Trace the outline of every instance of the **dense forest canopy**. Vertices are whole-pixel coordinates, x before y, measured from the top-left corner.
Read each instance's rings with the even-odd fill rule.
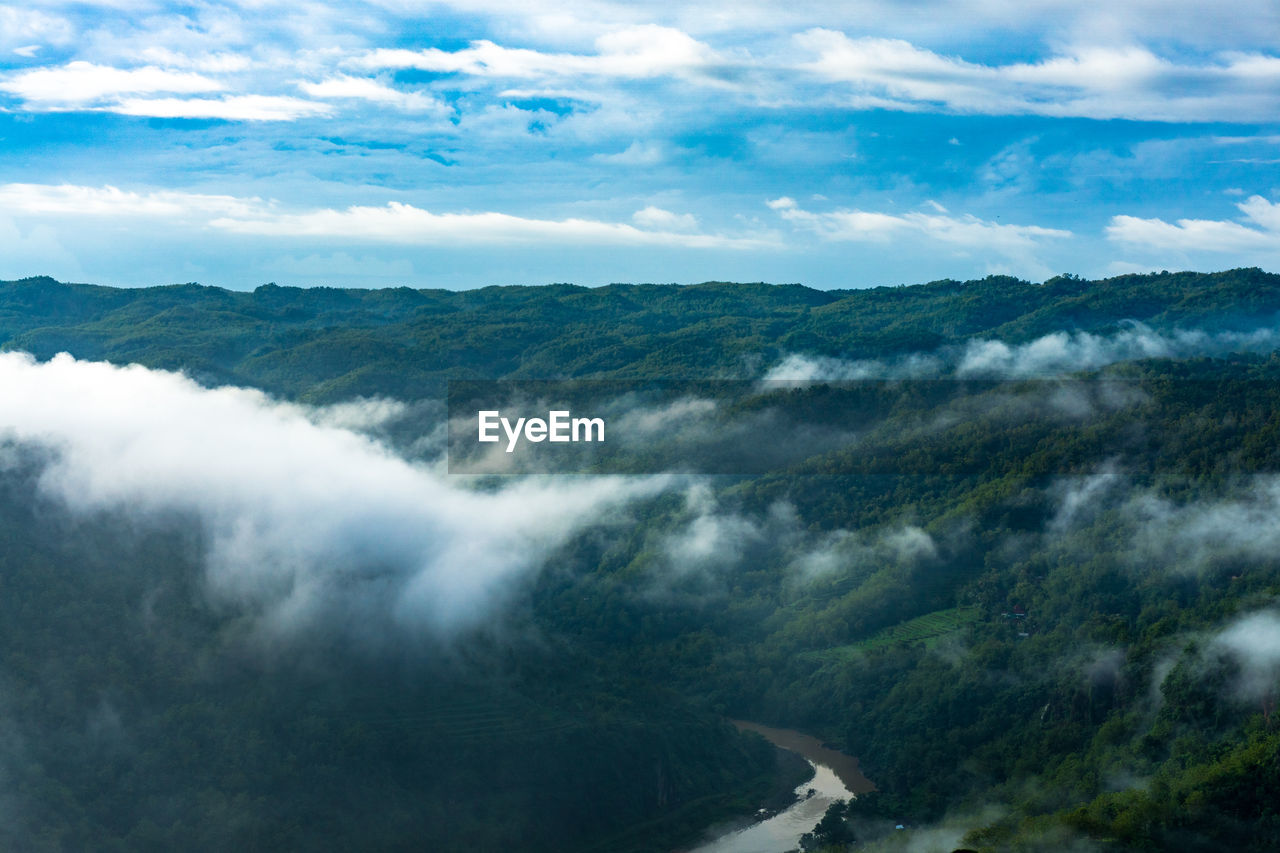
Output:
[[[893,826],[935,849],[1273,849],[1280,844],[1280,719],[1280,549],[1280,276],[1246,269],[1027,282],[1005,277],[847,292],[755,284],[494,287],[468,292],[261,287],[247,294],[189,284],[128,290],[33,279],[0,283],[0,440],[0,609],[0,762],[7,843],[31,849],[422,849],[666,850],[690,842],[716,818],[747,811],[794,782],[765,743],[735,733],[725,715],[806,730],[858,757],[879,790],[831,812],[807,843],[902,844]],[[797,379],[699,410],[757,417],[786,405],[808,423],[863,420],[747,476],[464,480],[439,474],[437,430],[446,379]],[[867,408],[861,380],[875,380],[894,404]],[[938,378],[978,380],[942,397],[922,389]],[[138,412],[109,411],[126,394]]]
[[[296,399],[319,402],[379,394],[411,399],[436,392],[444,378],[749,377],[789,353],[871,359],[931,350],[985,337],[1016,345],[1056,332],[1110,332],[1126,321],[1138,321],[1158,330],[1193,328],[1211,332],[1252,329],[1280,312],[1278,277],[1254,268],[1211,274],[1183,272],[1125,276],[1093,282],[1065,275],[1037,285],[1002,275],[971,282],[943,281],[917,286],[822,292],[797,285],[736,284],[492,287],[468,291],[260,287],[248,293],[190,284],[130,289],[59,283],[45,277],[0,283],[0,345],[46,358],[64,350],[82,358],[184,370],[207,384],[245,384]]]

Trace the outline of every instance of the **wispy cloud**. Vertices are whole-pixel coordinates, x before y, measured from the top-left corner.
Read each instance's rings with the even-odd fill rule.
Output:
[[[1280,614],[1269,610],[1249,614],[1231,623],[1212,639],[1209,648],[1222,651],[1234,659],[1238,669],[1234,686],[1236,700],[1252,703],[1262,701],[1274,706],[1277,690],[1277,681],[1280,676]]]
[[[0,5],[0,46],[8,47],[23,56],[33,56],[43,43],[63,44],[71,40],[75,30],[72,23],[63,17],[36,9]]]
[[[89,187],[66,184],[52,185],[13,183],[0,186],[0,206],[10,213],[47,214],[67,214],[79,216],[150,216],[172,218],[183,218],[195,215],[247,215],[262,203],[256,199],[240,199],[233,196],[170,191],[135,192],[122,190],[113,186]]]
[[[408,112],[434,112],[444,114],[452,111],[449,107],[430,95],[415,91],[405,91],[383,84],[375,79],[339,75],[317,82],[305,82],[298,85],[310,97],[322,99],[358,99]]]
[[[261,94],[226,94],[211,98],[203,95],[226,92],[228,85],[205,74],[150,66],[126,69],[99,65],[83,61],[73,61],[63,66],[23,71],[0,81],[0,90],[20,99],[24,110],[38,112],[89,111],[164,118],[220,119],[238,121],[287,121],[309,116],[323,116],[334,112],[330,105],[289,96]],[[353,95],[330,90],[334,96],[349,97]]]
[[[240,95],[216,99],[194,98],[161,98],[157,99],[135,98],[124,99],[100,110],[125,115],[165,118],[218,119],[233,121],[290,121],[304,117],[325,116],[334,112],[329,105],[287,96],[253,95]]]
[[[14,184],[0,185],[0,201],[9,212],[40,216],[149,217],[184,220],[200,226],[234,234],[410,245],[533,245],[662,246],[701,249],[751,250],[777,245],[774,235],[767,233],[729,235],[699,231],[697,219],[688,214],[678,214],[651,206],[634,213],[633,224],[581,218],[540,219],[495,212],[438,213],[397,201],[378,206],[289,210],[275,202],[213,194],[166,191],[132,192],[109,186]]]
[[[1256,53],[1224,53],[1214,63],[1182,64],[1160,57],[1141,46],[1085,46],[1037,62],[989,65],[943,55],[902,40],[871,37],[852,38],[839,31],[816,28],[796,36],[797,44],[817,56],[800,67],[848,89],[847,101],[851,106],[922,111],[944,110],[991,115],[1039,115],[1057,117],[1120,118],[1180,122],[1246,120],[1280,104],[1276,87],[1280,80],[1280,58]]]
[[[436,213],[403,203],[393,202],[381,207],[354,206],[344,209],[323,209],[300,213],[267,213],[254,217],[224,217],[213,220],[211,226],[236,233],[266,236],[319,237],[413,244],[518,244],[533,245],[546,242],[575,244],[733,249],[756,249],[775,244],[768,236],[733,236],[670,230],[671,224],[686,225],[683,221],[661,223],[641,217],[643,225],[659,224],[659,229],[637,227],[631,224],[574,218],[556,220],[529,218],[496,212],[462,213]]]
[[[953,216],[938,204],[931,207],[932,212],[912,212],[901,214],[841,209],[819,213],[803,210],[791,197],[781,197],[767,203],[784,219],[829,241],[883,243],[906,237],[924,238],[963,251],[991,251],[1010,258],[1025,259],[1046,240],[1072,237],[1068,231],[1031,225],[1010,225],[984,220],[971,215]]]
[[[766,380],[811,381],[837,381],[875,379],[911,379],[952,375],[974,378],[998,378],[1047,377],[1097,369],[1115,363],[1147,359],[1219,356],[1234,353],[1265,353],[1280,349],[1280,328],[1265,325],[1248,331],[1211,332],[1200,329],[1178,329],[1160,332],[1140,322],[1128,322],[1118,331],[1109,335],[1063,331],[1053,332],[1022,343],[980,338],[929,352],[908,353],[891,360],[868,359],[854,360],[790,353],[764,374]]]
[[[708,46],[677,29],[654,25],[637,25],[605,33],[595,40],[596,54],[549,53],[532,49],[507,47],[488,40],[478,40],[462,50],[450,51],[432,48],[417,51],[401,49],[378,49],[347,61],[350,66],[366,68],[407,68],[510,80],[546,79],[584,77],[646,78],[673,76],[719,85],[724,83],[707,71],[725,61]]]
[[[654,206],[648,206],[632,215],[632,220],[638,227],[677,232],[688,232],[695,231],[698,227],[697,218],[691,214],[679,214]]]
[[[664,158],[664,151],[658,143],[634,141],[625,150],[614,153],[597,153],[592,156],[592,161],[624,166],[652,166],[662,162]]]

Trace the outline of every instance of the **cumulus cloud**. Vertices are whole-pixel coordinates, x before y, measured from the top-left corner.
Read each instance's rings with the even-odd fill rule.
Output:
[[[1280,206],[1255,195],[1236,205],[1243,215],[1242,221],[1224,220],[1180,219],[1173,223],[1157,218],[1147,219],[1124,215],[1114,216],[1105,231],[1109,240],[1133,246],[1162,251],[1201,251],[1226,252],[1259,251],[1273,253],[1280,251]]]
[[[218,603],[256,615],[262,630],[287,637],[322,625],[356,631],[400,629],[445,635],[488,620],[520,581],[538,570],[549,553],[576,531],[608,517],[626,503],[663,487],[660,481],[595,478],[573,481],[524,481],[498,490],[472,491],[425,467],[409,463],[379,443],[336,424],[370,423],[397,414],[394,406],[364,404],[365,413],[337,410],[311,414],[251,390],[227,387],[207,390],[179,374],[76,360],[64,354],[41,364],[23,353],[0,354],[0,441],[48,448],[50,461],[40,477],[40,490],[76,512],[122,511],[145,523],[179,516],[194,519],[205,532],[208,589]]]

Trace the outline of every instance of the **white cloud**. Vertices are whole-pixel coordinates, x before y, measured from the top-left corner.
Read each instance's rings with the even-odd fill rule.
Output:
[[[664,160],[663,148],[658,143],[634,141],[623,151],[612,154],[595,154],[591,156],[593,161],[626,166],[647,166],[656,165]]]
[[[43,43],[62,44],[72,41],[75,31],[70,20],[35,9],[0,5],[0,45],[8,46],[21,56],[32,56]]]
[[[1273,611],[1261,611],[1238,619],[1220,632],[1211,642],[1210,647],[1223,651],[1234,658],[1239,668],[1235,689],[1237,699],[1248,702],[1262,701],[1274,707],[1280,675],[1280,615]]]
[[[538,0],[515,3],[506,0],[451,0],[443,5],[463,15],[479,17],[504,35],[558,44],[573,44],[620,27],[645,22],[659,22],[705,38],[716,35],[747,40],[815,26],[825,26],[947,43],[971,43],[994,32],[1012,38],[1036,38],[1047,41],[1088,36],[1105,43],[1141,38],[1224,49],[1248,44],[1266,47],[1274,44],[1280,15],[1269,0],[1235,0],[1229,15],[1198,0],[1131,0],[1109,4],[1084,4],[1067,0],[971,0],[962,4],[943,0],[920,0],[905,8],[900,0],[862,0],[856,3],[833,3],[828,0],[741,0],[730,7],[719,0],[691,0],[680,4],[610,0],[580,0],[571,3]],[[385,0],[376,5],[399,10],[416,8],[399,0]]]
[[[784,219],[829,241],[847,242],[886,243],[905,238],[921,238],[951,246],[960,251],[990,251],[1025,262],[1031,262],[1030,256],[1045,240],[1072,237],[1069,231],[1029,225],[1010,225],[983,220],[971,215],[955,216],[939,213],[914,212],[899,214],[842,209],[819,214],[801,209],[793,198],[781,197],[766,203]]]
[[[147,47],[141,51],[141,57],[149,63],[172,69],[177,68],[191,69],[206,73],[225,73],[249,70],[254,64],[253,60],[245,54],[222,51],[201,53],[194,53],[175,50],[159,45]]]
[[[402,49],[378,49],[350,60],[351,66],[367,68],[413,68],[430,71],[509,79],[540,79],[587,76],[640,79],[664,76],[674,76],[719,85],[725,84],[706,73],[713,65],[723,61],[712,49],[678,29],[648,24],[626,27],[603,34],[595,39],[596,54],[548,53],[526,48],[509,48],[487,40],[478,40],[458,52],[433,48],[417,51]]]
[[[112,186],[97,187],[13,183],[0,186],[0,206],[11,214],[99,216],[152,216],[170,218],[185,218],[195,215],[247,215],[261,204],[257,199],[240,199],[231,196],[170,191],[138,192],[124,191]]]
[[[85,15],[79,4],[48,2],[58,13],[0,5],[0,44],[9,49],[77,42],[79,58],[101,63],[137,63],[218,74],[252,69],[330,77],[340,68],[417,68],[478,78],[563,81],[640,80],[665,77],[738,90],[771,104],[813,102],[812,84],[826,85],[828,100],[893,109],[1136,118],[1178,121],[1242,119],[1275,111],[1280,59],[1272,55],[1277,14],[1265,0],[1239,0],[1228,20],[1189,0],[1135,0],[1107,10],[1056,0],[1032,3],[989,0],[961,5],[926,1],[910,15],[889,0],[870,0],[848,8],[821,2],[736,4],[732,11],[712,3],[665,5],[606,2],[512,4],[498,0],[452,4],[471,32],[487,34],[459,50],[390,47],[387,35],[421,24],[422,10],[391,1],[354,8],[343,3],[298,7],[274,2],[139,10],[133,3],[94,3],[95,14]],[[995,32],[1017,44],[1049,45],[1058,51],[1040,60],[986,65],[977,50]],[[260,80],[266,86],[242,94],[278,94],[288,79]],[[947,53],[958,48],[974,51],[966,58]],[[1166,46],[1160,56],[1143,43]]]
[[[445,633],[481,624],[568,536],[634,500],[663,488],[662,481],[598,477],[568,481],[523,481],[494,491],[474,492],[429,469],[409,463],[369,438],[336,426],[332,410],[311,414],[299,406],[279,404],[257,391],[227,387],[209,390],[178,374],[75,360],[65,354],[41,364],[22,353],[0,354],[0,439],[51,449],[51,460],[38,481],[41,491],[77,512],[124,511],[143,525],[182,516],[203,527],[209,591],[222,604],[260,616],[263,630],[287,634],[315,629],[380,633],[396,629]],[[387,415],[376,401],[371,416]]]
[[[1047,377],[1097,369],[1115,363],[1154,358],[1182,359],[1200,356],[1220,356],[1233,353],[1266,353],[1280,349],[1280,328],[1265,326],[1248,331],[1207,332],[1199,329],[1177,329],[1161,333],[1140,322],[1128,322],[1121,330],[1109,335],[1062,331],[1050,333],[1023,343],[1010,344],[1000,340],[979,338],[930,352],[909,353],[891,360],[855,360],[791,353],[767,371],[763,379],[785,381],[838,381],[872,379],[912,379],[950,375],[992,378]]]
[[[151,66],[133,69],[121,69],[80,61],[74,61],[60,67],[34,69],[13,74],[0,82],[0,90],[23,99],[29,108],[65,108],[70,105],[84,105],[128,95],[140,95],[156,93],[204,93],[224,89],[222,84],[205,76],[185,71],[173,71]]]
[[[1197,65],[1178,64],[1139,46],[1080,46],[1065,54],[1030,63],[987,65],[937,53],[903,40],[874,37],[852,38],[835,30],[815,28],[795,36],[796,45],[817,57],[798,66],[821,78],[847,88],[846,102],[852,106],[918,111],[940,110],[984,114],[1028,114],[1060,117],[1118,118],[1169,121],[1247,120],[1280,107],[1276,87],[1280,80],[1280,59],[1262,54],[1224,53],[1215,62]]]
[[[233,121],[290,121],[305,117],[330,115],[334,110],[329,105],[287,96],[253,95],[237,95],[216,99],[194,98],[187,99],[173,98],[128,98],[109,106],[101,107],[102,111],[128,115],[164,118],[217,119]]]
[[[850,381],[891,378],[900,379],[933,377],[943,374],[948,365],[945,357],[935,354],[915,354],[890,362],[871,359],[861,360],[849,360],[825,356],[816,356],[792,353],[787,355],[777,364],[769,369],[762,378],[766,381],[804,382],[819,381]]]
[[[253,217],[225,217],[213,220],[212,226],[235,233],[268,236],[320,237],[417,245],[498,244],[535,244],[552,243],[633,246],[666,246],[692,248],[753,249],[774,245],[770,238],[755,236],[740,237],[639,228],[630,224],[575,218],[556,220],[526,218],[498,212],[462,213],[435,213],[403,203],[392,202],[383,207],[354,206],[344,210],[324,209],[301,213],[266,213]]]
[[[795,581],[806,583],[827,577],[854,572],[874,571],[895,565],[911,566],[936,560],[939,553],[938,545],[928,532],[914,525],[904,525],[899,527],[857,532],[841,529],[831,532],[817,542],[797,547],[787,569]]]
[[[445,113],[450,112],[450,108],[431,96],[420,92],[401,91],[372,79],[340,75],[317,82],[305,82],[298,85],[309,96],[322,99],[359,99],[409,112],[430,112]]]
[[[180,219],[229,233],[275,237],[321,238],[340,241],[419,245],[537,245],[549,244],[671,247],[744,250],[776,246],[775,238],[767,233],[736,236],[698,232],[696,218],[688,214],[677,214],[651,206],[635,214],[636,224],[577,218],[559,219],[536,219],[495,212],[437,213],[396,201],[380,207],[354,206],[342,210],[326,208],[301,212],[284,210],[276,203],[254,198],[174,191],[129,192],[112,186],[96,187],[15,183],[0,185],[0,203],[12,214],[71,217],[147,216]]]
[[[785,503],[774,503],[763,518],[750,518],[736,512],[722,510],[713,492],[704,484],[695,484],[686,493],[686,520],[678,529],[663,536],[659,543],[665,569],[675,578],[692,575],[713,576],[718,573],[739,568],[748,554],[791,548],[800,538],[798,518],[793,507]]]
[[[681,232],[695,231],[698,227],[698,219],[691,214],[679,214],[653,206],[648,206],[633,214],[632,219],[634,223],[642,228]]]
[[[1221,252],[1260,251],[1280,254],[1280,206],[1256,195],[1236,205],[1244,215],[1244,221],[1184,219],[1171,223],[1159,218],[1147,219],[1123,215],[1113,217],[1106,229],[1107,239],[1149,249],[1181,251],[1195,250]]]
[[[324,116],[333,112],[330,105],[288,96],[253,94],[229,94],[218,97],[181,97],[227,91],[227,85],[204,74],[151,66],[129,69],[115,68],[78,60],[56,68],[40,68],[12,74],[0,81],[0,90],[21,99],[24,109],[34,111],[71,111],[84,110],[163,118],[219,119],[239,121],[287,121],[309,116]],[[219,65],[212,58],[208,64]]]
[[[1029,376],[1048,376],[1093,369],[1118,362],[1154,358],[1170,358],[1182,354],[1208,351],[1210,337],[1203,332],[1185,333],[1171,337],[1160,334],[1141,324],[1134,325],[1110,337],[1081,332],[1055,332],[1022,344],[1010,345],[998,340],[974,340],[966,345],[955,368],[957,375],[1006,377]],[[1275,339],[1273,334],[1268,342],[1274,347]]]
[[[1274,521],[1280,513],[1280,479],[1273,475],[1255,475],[1248,488],[1239,489],[1231,498],[1177,503],[1159,494],[1144,492],[1133,496],[1125,506],[1125,511],[1139,523],[1138,533],[1133,538],[1135,560],[1146,565],[1162,565],[1175,572],[1195,573],[1223,558],[1240,557],[1255,560],[1271,560],[1280,546],[1280,528]]]

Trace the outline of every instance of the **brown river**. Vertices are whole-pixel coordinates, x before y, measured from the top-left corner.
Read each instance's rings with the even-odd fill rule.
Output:
[[[857,759],[826,747],[816,738],[796,731],[774,728],[750,722],[733,720],[735,727],[760,734],[777,746],[798,753],[814,767],[815,777],[797,787],[796,793],[801,799],[790,807],[763,821],[728,832],[694,849],[689,853],[783,853],[798,847],[800,837],[818,823],[831,803],[874,790],[875,786],[859,771]]]

